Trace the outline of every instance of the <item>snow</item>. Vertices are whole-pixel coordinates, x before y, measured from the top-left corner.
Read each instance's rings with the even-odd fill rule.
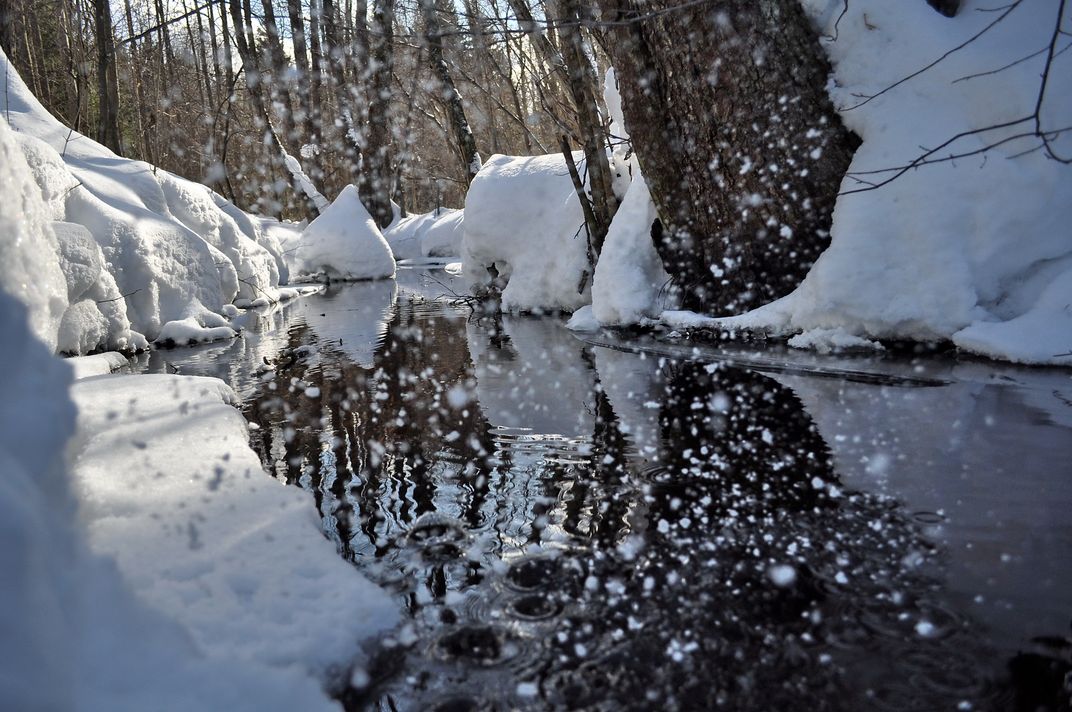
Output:
[[[87,356],[79,356],[66,359],[66,364],[70,366],[75,380],[112,373],[126,368],[129,364],[128,358],[121,353],[110,351]]]
[[[397,260],[414,260],[422,258],[458,257],[461,253],[464,223],[464,211],[453,209],[439,209],[430,212],[396,219],[383,233],[394,255]]]
[[[285,166],[304,193],[314,204],[317,210],[321,212],[327,208],[329,204],[327,200],[316,188],[312,181],[307,175],[302,168],[299,161],[294,157],[284,151],[283,153]]]
[[[22,196],[25,219],[53,227],[32,227],[43,243],[31,249],[7,243],[3,269],[19,273],[17,294],[33,311],[31,322],[47,345],[68,354],[110,349],[137,350],[158,338],[170,321],[214,322],[235,298],[254,301],[289,279],[279,238],[288,229],[248,215],[207,188],[138,161],[121,158],[94,141],[62,125],[43,108],[2,53],[0,67],[6,85],[0,101],[5,127],[3,158],[17,178],[7,175],[4,196]],[[60,297],[67,290],[67,304]]]
[[[1072,238],[1072,170],[1036,151],[1018,155],[1038,145],[1035,139],[1015,139],[984,154],[913,169],[877,190],[847,193],[867,186],[850,175],[904,164],[962,132],[1017,119],[1033,112],[1045,57],[1040,54],[994,74],[968,79],[962,77],[996,69],[1032,54],[1048,44],[1057,10],[1056,3],[1025,0],[994,28],[928,70],[862,105],[863,97],[874,95],[968,40],[998,16],[981,0],[966,0],[956,18],[944,18],[923,2],[854,1],[838,23],[844,4],[825,0],[802,0],[823,35],[834,69],[829,91],[847,126],[862,138],[835,210],[831,244],[795,293],[743,316],[710,321],[669,311],[663,318],[669,326],[703,325],[729,329],[751,328],[798,337],[792,343],[802,347],[862,346],[877,339],[950,340],[965,352],[1033,364],[1072,364]],[[1072,79],[1065,56],[1056,58],[1043,111],[1043,127],[1067,126],[1072,113]],[[602,323],[640,322],[643,309],[603,314],[599,306],[630,297],[632,282],[605,291],[597,266],[592,308]],[[970,152],[1030,128],[1025,122],[1013,128],[963,137],[935,158]],[[1065,133],[1053,143],[1060,155],[1072,155],[1072,137]],[[619,113],[610,75],[606,101],[613,117]],[[634,264],[642,265],[649,256],[636,253]],[[632,225],[638,240],[643,226]]]
[[[237,336],[237,332],[228,325],[218,323],[212,324],[207,318],[212,312],[203,312],[198,316],[192,316],[184,319],[171,321],[164,325],[156,339],[156,343],[171,346],[183,346],[229,339]]]
[[[288,257],[292,262],[291,273],[302,279],[357,280],[393,278],[395,273],[395,261],[388,243],[361,201],[356,188],[349,184],[326,209],[306,227],[299,240],[288,247]]]
[[[61,321],[68,304],[66,280],[60,268],[57,241],[47,214],[47,209],[13,134],[4,120],[0,118],[0,192],[2,196],[0,218],[0,284],[30,309],[29,320],[36,337],[55,351]]]
[[[5,338],[0,361],[0,566],[5,574],[0,599],[0,700],[10,709],[159,710],[216,709],[250,710],[335,709],[322,690],[326,670],[360,660],[358,640],[394,623],[397,613],[388,600],[338,557],[320,531],[308,495],[272,482],[247,444],[244,420],[225,401],[231,397],[221,382],[207,379],[98,376],[77,383],[79,415],[70,397],[71,366],[54,357],[57,314],[69,289],[78,292],[95,283],[91,260],[78,261],[70,283],[56,276],[60,261],[47,207],[5,121],[0,120],[0,268],[0,330]],[[115,354],[76,361],[79,375],[115,368],[123,359]],[[196,527],[203,547],[186,550],[193,528],[169,528],[173,521]],[[75,463],[73,489],[64,446]],[[208,595],[219,596],[219,607],[208,605]],[[183,396],[180,402],[160,398],[162,394]]]
[[[330,665],[344,665],[359,654],[358,642],[395,624],[398,614],[392,601],[339,556],[321,531],[310,494],[271,480],[248,444],[247,423],[235,409],[236,395],[219,379],[160,374],[90,378],[76,382],[70,391],[79,411],[76,438],[71,448],[72,478],[91,550],[115,558],[119,571],[140,599],[182,625],[208,657],[287,669],[295,666],[316,677],[324,676]]]
[[[859,337],[848,332],[843,328],[839,327],[831,329],[815,329],[803,332],[789,339],[788,343],[792,348],[811,349],[823,354],[848,350],[867,350],[880,351],[885,349],[880,343]]]
[[[566,324],[567,328],[579,332],[596,332],[600,330],[601,324],[594,314],[592,305],[585,305],[574,312]]]
[[[672,296],[669,292],[670,280],[655,249],[650,233],[651,227],[657,216],[646,182],[638,170],[632,181],[608,231],[595,271],[592,287],[592,313],[601,325],[625,325],[636,324],[647,318],[657,317],[664,309],[672,304]]]
[[[583,215],[562,154],[528,157],[493,155],[474,178],[465,201],[465,238],[462,244],[462,261],[465,266],[465,279],[473,289],[486,288],[493,282],[487,268],[494,267],[505,284],[502,291],[502,308],[506,311],[574,311],[590,302],[588,254]],[[573,157],[583,173],[583,155],[577,151]]]

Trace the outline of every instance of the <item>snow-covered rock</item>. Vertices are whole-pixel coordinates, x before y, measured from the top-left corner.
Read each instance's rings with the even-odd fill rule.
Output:
[[[244,232],[236,221],[226,212],[221,210],[213,198],[212,191],[204,186],[161,171],[159,179],[169,210],[174,217],[224,255],[236,271],[239,297],[255,299],[267,290],[280,283],[280,276],[275,257],[252,237]]]
[[[388,243],[361,201],[356,188],[349,184],[331,204],[306,228],[297,242],[289,247],[288,258],[292,260],[292,273],[299,279],[365,280],[369,279],[392,278],[395,273],[395,261]]]
[[[252,302],[288,279],[280,241],[261,219],[250,217],[208,189],[144,163],[119,157],[96,142],[62,125],[43,108],[1,52],[0,69],[6,85],[0,95],[0,112],[15,131],[13,139],[36,184],[37,199],[45,206],[32,219],[71,223],[83,227],[101,251],[100,270],[84,244],[60,264],[75,268],[69,291],[81,291],[90,272],[97,272],[96,286],[83,294],[65,320],[61,303],[26,298],[32,309],[58,312],[49,316],[35,315],[32,322],[49,345],[56,346],[61,319],[64,327],[62,350],[76,353],[104,348],[132,349],[144,344],[141,333],[155,340],[169,322],[190,319],[213,321],[237,297]],[[42,231],[46,245],[36,252],[40,264],[23,266],[25,275],[37,274],[27,292],[51,290],[58,269],[42,265],[57,262],[48,246],[55,238]],[[5,147],[5,161],[14,161],[10,147]],[[11,260],[4,268],[16,268]],[[71,233],[74,228],[56,228]]]
[[[455,257],[460,256],[463,237],[464,219],[464,211],[453,209],[439,209],[430,212],[396,219],[383,233],[394,255],[397,260],[428,258]]]
[[[590,280],[584,217],[564,159],[560,153],[534,157],[492,156],[473,180],[466,198],[462,254],[465,279],[471,287],[479,289],[493,283],[488,268],[493,267],[505,285],[502,292],[502,308],[507,311],[573,311],[590,302]],[[579,170],[584,171],[582,154],[575,153]]]

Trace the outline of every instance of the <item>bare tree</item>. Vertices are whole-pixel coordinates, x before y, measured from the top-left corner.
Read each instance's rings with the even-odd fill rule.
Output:
[[[116,71],[115,50],[111,16],[111,8],[108,0],[94,0],[93,6],[97,53],[97,67],[99,108],[98,129],[98,140],[107,147],[118,154],[122,153],[119,128],[119,105],[118,82]]]
[[[837,193],[855,146],[854,137],[843,127],[824,87],[830,68],[798,0],[690,2],[619,0],[599,0],[608,33],[607,47],[618,73],[627,127],[661,219],[653,228],[653,239],[668,272],[682,288],[687,308],[727,314],[740,313],[783,296],[797,286],[827,244]]]
[[[429,62],[440,84],[441,100],[446,107],[453,135],[457,145],[467,185],[473,180],[482,164],[473,133],[466,115],[462,100],[444,56],[442,35],[435,0],[419,0],[425,28],[424,36]]]

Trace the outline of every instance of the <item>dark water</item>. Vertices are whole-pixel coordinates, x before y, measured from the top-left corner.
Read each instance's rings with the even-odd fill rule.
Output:
[[[780,351],[720,353],[675,342],[619,342],[609,334],[582,341],[553,318],[479,316],[443,298],[447,277],[404,270],[395,283],[347,285],[262,316],[234,343],[154,353],[145,368],[221,376],[238,390],[254,430],[253,445],[275,477],[313,492],[325,533],[360,571],[394,593],[409,617],[338,696],[349,709],[825,709],[846,710],[1069,709],[1072,692],[1072,373],[933,359],[826,357]]]

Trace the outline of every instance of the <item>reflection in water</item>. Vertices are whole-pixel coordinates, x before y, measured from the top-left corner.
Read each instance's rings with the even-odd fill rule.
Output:
[[[241,381],[255,446],[275,476],[314,493],[325,532],[362,571],[395,593],[412,618],[384,644],[364,687],[341,690],[340,699],[351,709],[719,709],[1005,709],[1068,708],[1068,631],[1015,652],[1000,644],[948,577],[963,558],[934,532],[934,522],[888,495],[899,491],[859,476],[868,445],[908,437],[909,429],[890,435],[877,426],[851,431],[854,392],[879,393],[885,387],[862,381],[852,390],[839,381],[768,375],[587,346],[552,320],[481,316],[434,301],[435,283],[396,294],[389,283],[338,288],[294,306],[276,337],[248,335],[208,362],[191,355],[179,366],[189,373],[208,368]],[[1070,486],[1048,479],[1055,502],[1068,501]],[[275,366],[256,376],[240,375],[266,358]],[[1052,524],[1058,538],[1071,530],[1067,515]],[[1061,610],[1060,595],[1050,592],[1045,605]],[[936,470],[922,460],[913,464],[925,474]]]

